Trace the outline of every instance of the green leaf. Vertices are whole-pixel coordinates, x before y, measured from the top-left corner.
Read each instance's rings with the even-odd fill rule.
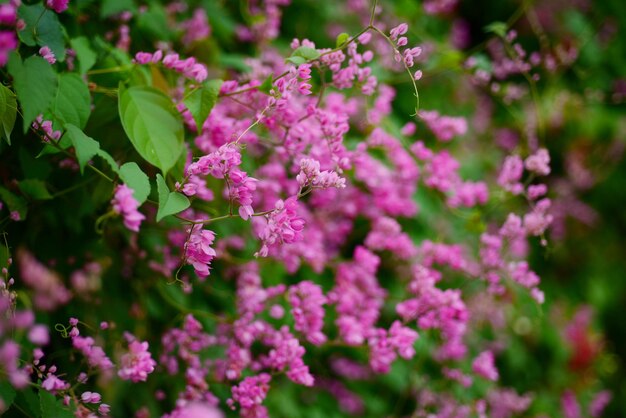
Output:
[[[75,149],[76,154],[81,172],[83,173],[85,165],[97,154],[100,148],[99,143],[92,138],[87,136],[81,129],[71,124],[65,125],[66,133]]]
[[[164,7],[156,2],[152,2],[147,11],[145,11],[138,16],[136,26],[147,35],[152,37],[156,37],[162,40],[166,41],[171,38],[168,24],[167,15]]]
[[[62,401],[63,400],[57,399],[54,395],[42,389],[39,392],[40,407],[41,413],[41,418],[73,418],[74,414],[70,410],[63,406]]]
[[[183,102],[192,115],[196,124],[199,133],[201,133],[203,125],[217,101],[220,88],[223,82],[224,81],[218,79],[206,82],[198,89],[189,95]]]
[[[273,74],[270,74],[258,88],[259,91],[265,94],[269,95],[271,90],[273,87]]]
[[[338,48],[345,44],[350,38],[350,36],[349,34],[344,32],[339,34],[336,39],[336,47]]]
[[[127,11],[133,12],[133,15],[136,11],[135,3],[131,0],[104,0],[102,3],[100,14],[102,18],[105,18],[115,14]]]
[[[51,109],[56,118],[63,124],[70,124],[75,125],[81,129],[84,128],[91,112],[91,97],[87,86],[81,77],[75,74],[66,73],[59,76],[59,82],[57,92]]]
[[[0,398],[6,409],[10,407],[14,400],[16,395],[16,392],[7,380],[0,383]]]
[[[164,175],[173,167],[184,149],[184,133],[181,119],[170,98],[161,92],[153,88],[144,86],[136,86],[125,89],[120,84],[119,107],[120,118],[124,129],[134,147],[144,159],[161,170]]]
[[[58,148],[53,146],[49,144],[45,144],[42,149],[36,157],[39,158],[45,155],[52,154],[56,154],[62,152]],[[64,150],[69,148],[72,144],[68,136],[64,134],[57,143],[60,148]]]
[[[22,109],[24,133],[28,130],[33,120],[40,114],[44,113],[49,107],[54,98],[57,87],[57,79],[56,74],[52,67],[42,58],[34,55],[23,62],[17,53],[12,53],[8,63],[8,68],[9,72],[13,78],[13,84]]]
[[[308,47],[301,46],[296,49],[286,61],[299,65],[306,63],[306,62],[314,60],[320,57],[320,53],[316,49]]]
[[[508,27],[506,23],[497,21],[493,22],[483,28],[486,33],[493,33],[500,37],[504,38],[508,29]]]
[[[91,69],[97,60],[97,56],[95,52],[91,49],[89,39],[82,36],[80,37],[73,38],[70,42],[72,48],[75,52],[78,60],[79,73],[82,75],[86,73],[90,69]]]
[[[176,214],[186,209],[190,206],[190,202],[186,196],[177,192],[170,192],[168,187],[163,177],[158,173],[156,178],[157,182],[158,194],[159,200],[158,209],[156,217],[157,222],[167,216]]]
[[[308,61],[304,58],[299,56],[291,56],[286,59],[287,62],[290,62],[298,66],[307,62]]]
[[[48,191],[46,186],[44,182],[40,180],[34,179],[27,179],[19,182],[19,187],[22,192],[27,196],[32,199],[37,200],[49,200],[53,198]]]
[[[18,32],[19,37],[27,46],[48,46],[52,51],[58,61],[64,61],[66,53],[65,45],[64,41],[63,28],[59,21],[56,13],[50,10],[46,9],[42,3],[38,3],[30,6],[23,4],[18,10],[18,16],[25,22],[25,28]]]
[[[102,149],[99,149],[96,155],[100,157],[108,163],[111,168],[115,173],[119,175],[120,173],[120,169],[117,163],[109,153]]]
[[[149,195],[151,190],[151,188],[148,176],[141,170],[137,164],[132,161],[121,166],[119,171],[120,177],[128,186],[134,190],[134,197],[140,205],[145,202]]]
[[[18,212],[20,216],[20,220],[25,220],[27,213],[27,204],[26,200],[21,197],[14,194],[8,190],[0,186],[0,199],[7,205],[10,212]]]
[[[3,137],[10,146],[11,144],[11,134],[15,123],[17,110],[17,104],[15,96],[13,92],[2,84],[0,84],[0,137]]]

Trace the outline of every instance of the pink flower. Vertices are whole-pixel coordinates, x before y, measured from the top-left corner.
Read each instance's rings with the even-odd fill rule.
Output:
[[[288,299],[292,307],[292,311],[295,321],[294,329],[303,333],[309,342],[316,345],[320,345],[326,342],[327,338],[322,332],[325,312],[323,306],[327,301],[320,286],[308,281],[303,281],[290,288]]]
[[[137,201],[133,196],[133,190],[124,184],[117,186],[114,197],[112,201],[113,210],[117,213],[123,215],[124,220],[124,224],[129,230],[138,232],[142,221],[145,219],[145,216],[137,210],[139,205]]]
[[[246,377],[240,384],[232,387],[232,398],[227,400],[227,404],[233,409],[236,402],[241,406],[241,416],[245,418],[269,418],[266,408],[262,404],[269,390],[269,383],[272,377],[266,373],[262,373],[257,376]]]
[[[525,165],[526,169],[537,174],[537,175],[544,176],[550,174],[550,157],[548,152],[546,148],[541,148],[534,154],[525,159]]]
[[[266,257],[270,248],[285,243],[292,243],[302,238],[300,237],[305,224],[304,219],[297,215],[298,202],[296,197],[293,196],[284,201],[280,200],[275,204],[275,210],[266,216],[266,224],[259,234],[262,244],[262,248],[254,255],[258,257]]]
[[[215,235],[213,231],[203,229],[202,224],[196,224],[189,230],[186,232],[190,233],[189,238],[185,245],[184,249],[186,262],[194,267],[196,274],[201,277],[207,277],[210,273],[210,265],[213,259],[216,255],[215,251],[212,247],[215,237]]]
[[[501,186],[506,190],[514,194],[520,194],[523,190],[523,186],[520,182],[523,174],[523,163],[520,157],[515,155],[506,157],[506,158],[500,172],[497,182]]]
[[[122,380],[130,380],[134,382],[146,381],[148,375],[154,371],[156,364],[156,362],[152,359],[151,354],[148,350],[149,346],[147,342],[140,342],[131,336],[127,336],[127,339],[131,340],[129,344],[129,352],[123,355],[121,359],[121,363],[119,368],[118,375]]]
[[[498,380],[499,374],[494,361],[494,354],[490,351],[484,351],[477,356],[474,360],[472,364],[472,369],[475,373],[484,378],[490,380],[494,381]]]
[[[45,47],[40,48],[39,53],[49,64],[53,64],[56,63],[56,59],[55,55],[52,51],[48,46],[43,46]]]
[[[61,13],[67,9],[68,7],[69,0],[47,0],[46,3],[47,6],[52,9],[57,13]]]

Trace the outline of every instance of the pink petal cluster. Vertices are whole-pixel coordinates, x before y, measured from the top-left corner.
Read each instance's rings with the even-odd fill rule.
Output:
[[[197,275],[201,277],[207,277],[210,273],[210,265],[216,254],[212,246],[215,239],[215,234],[213,231],[204,229],[201,224],[196,224],[188,229],[189,238],[185,244],[184,251],[185,259],[187,264],[192,265]]]
[[[148,342],[141,342],[135,339],[131,336],[127,335],[127,340],[129,340],[128,352],[121,357],[118,373],[119,377],[124,380],[130,380],[134,382],[146,381],[149,374],[155,370],[156,363],[152,358],[151,354],[148,350],[149,345]]]
[[[550,174],[550,157],[548,152],[546,148],[541,148],[534,154],[526,158],[524,164],[526,169],[538,175],[543,176]]]
[[[380,285],[375,275],[380,263],[380,258],[363,247],[359,246],[354,250],[354,261],[341,263],[338,267],[335,279],[335,285],[328,296],[330,301],[336,305],[337,316],[336,323],[341,339],[350,345],[361,345],[374,330],[387,293]]]
[[[39,49],[39,54],[50,64],[54,64],[56,63],[56,59],[55,55],[52,51],[48,46],[44,46]]]
[[[146,216],[138,211],[139,204],[133,196],[134,191],[125,184],[121,184],[116,187],[114,197],[111,202],[114,211],[118,214],[122,215],[124,224],[130,231],[138,232],[141,224],[145,217]]]
[[[255,376],[247,377],[238,385],[232,387],[232,397],[226,402],[233,410],[237,402],[241,408],[240,413],[242,418],[269,418],[267,410],[262,404],[269,390],[269,384],[271,380],[271,376],[265,372]]]
[[[32,124],[32,127],[37,130],[41,130],[44,134],[43,141],[47,142],[51,140],[58,141],[62,135],[62,131],[56,131],[54,130],[52,121],[43,119],[43,115],[39,115]]]
[[[266,257],[272,247],[278,246],[284,243],[293,243],[301,238],[304,225],[304,219],[298,215],[298,202],[296,197],[292,196],[284,201],[280,200],[276,202],[274,211],[264,217],[266,222],[258,234],[263,246],[255,255],[258,257]]]
[[[69,0],[46,0],[46,5],[57,13],[61,13],[66,10],[67,10],[69,2]]]
[[[254,211],[252,207],[253,199],[253,193],[256,189],[257,180],[238,168],[241,163],[241,154],[238,147],[233,143],[227,143],[215,151],[203,156],[196,162],[190,164],[186,171],[188,176],[205,176],[210,175],[219,179],[227,179],[227,187],[225,191],[231,201],[238,203],[240,206],[238,210],[241,217],[245,220],[249,219],[253,215]]]
[[[21,0],[9,0],[11,1],[1,4],[0,5],[0,25],[11,27],[11,29],[4,30],[4,28],[0,29],[0,67],[4,67],[8,61],[9,53],[18,47],[18,41],[15,29],[14,28],[17,23],[17,10],[21,3]]]
[[[202,64],[197,62],[193,56],[186,59],[181,59],[177,53],[168,53],[165,56],[161,50],[157,50],[155,53],[139,52],[135,55],[135,62],[142,64],[156,64],[160,62],[167,68],[182,74],[182,75],[199,83],[201,83],[207,79],[208,75],[206,67]]]
[[[488,380],[496,381],[499,377],[498,371],[495,365],[494,356],[492,351],[484,351],[475,358],[472,363],[472,371],[478,375]]]
[[[310,281],[303,281],[289,288],[288,297],[289,302],[292,307],[291,311],[295,321],[294,328],[302,333],[309,342],[316,345],[320,345],[326,342],[327,338],[322,331],[324,324],[325,311],[323,306],[327,301],[320,286]]]
[[[319,161],[308,158],[305,158],[300,161],[300,171],[296,178],[301,188],[310,187],[312,188],[325,189],[332,187],[339,188],[345,188],[346,182],[345,178],[341,178],[337,172],[332,170],[327,170],[321,171]]]
[[[441,115],[436,111],[428,111],[422,110],[419,115],[431,131],[432,131],[436,138],[443,142],[449,142],[456,136],[460,136],[466,133],[468,128],[466,119],[462,117],[456,117]]]

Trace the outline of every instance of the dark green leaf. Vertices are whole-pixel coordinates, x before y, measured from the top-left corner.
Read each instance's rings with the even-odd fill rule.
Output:
[[[116,174],[120,174],[120,169],[117,163],[110,154],[102,149],[99,149],[96,155],[97,155],[107,162],[111,168]]]
[[[23,173],[25,179],[46,179],[50,174],[52,167],[47,161],[35,158],[26,148],[22,147],[19,151],[19,158]]]
[[[9,211],[14,212],[18,212],[20,216],[20,220],[25,220],[27,213],[27,204],[26,200],[21,197],[14,194],[8,190],[0,186],[0,198],[8,207]]]
[[[66,133],[75,149],[77,159],[80,167],[81,173],[83,173],[85,165],[97,154],[100,148],[99,143],[85,134],[81,129],[71,124],[65,125]]]
[[[16,392],[8,381],[0,382],[0,398],[6,409],[8,409],[13,402],[16,396]]]
[[[78,65],[80,74],[84,74],[93,67],[97,60],[97,56],[95,52],[91,49],[89,40],[85,37],[81,37],[73,38],[70,42],[72,48],[75,52],[78,60]]]
[[[59,121],[63,124],[71,124],[75,125],[81,129],[84,128],[91,112],[91,99],[89,91],[86,84],[78,75],[66,73],[59,76],[59,82],[57,92],[52,107],[52,112]]]
[[[135,12],[136,8],[135,3],[131,0],[103,0],[100,13],[102,18],[108,17],[112,15],[126,11]]]
[[[184,135],[182,121],[170,98],[161,92],[151,87],[138,86],[125,89],[120,85],[119,110],[120,118],[124,129],[134,147],[145,160],[157,167],[165,174],[173,167],[184,149]]]
[[[53,395],[43,389],[39,391],[41,418],[73,418],[74,414],[66,407],[63,406],[61,399],[58,399]]]
[[[11,142],[11,134],[15,123],[17,108],[17,104],[15,96],[13,92],[2,84],[0,84],[0,137],[4,138],[10,146]]]
[[[156,217],[157,222],[167,216],[176,214],[188,208],[190,205],[188,198],[182,194],[177,192],[170,192],[168,187],[163,177],[159,174],[157,174],[157,185],[159,201],[157,214]]]
[[[50,10],[46,9],[42,3],[38,3],[30,6],[23,4],[18,10],[19,18],[23,20],[25,24],[25,28],[18,32],[19,37],[26,45],[33,46],[37,45],[42,46],[48,46],[52,51],[58,61],[64,61],[66,52],[64,40],[63,29],[59,21],[56,13]]]
[[[199,133],[201,133],[203,124],[207,118],[217,101],[220,88],[223,82],[224,81],[217,79],[219,80],[212,80],[205,83],[199,88],[189,95],[183,102],[192,115],[196,124]]]
[[[50,154],[56,154],[62,152],[58,148],[54,146],[49,144],[45,144],[43,148],[40,152],[35,158],[39,158],[42,156]],[[68,136],[64,134],[59,141],[58,146],[62,149],[68,149],[72,144]]]
[[[8,68],[9,72],[13,78],[14,87],[22,109],[23,119],[23,128],[25,133],[28,130],[31,123],[37,116],[47,110],[53,100],[57,87],[57,79],[56,74],[52,67],[42,58],[37,56],[33,56],[22,62],[20,57],[16,53],[12,53],[8,63]]]
[[[141,170],[137,164],[132,161],[121,166],[119,171],[120,177],[128,186],[134,190],[134,197],[140,205],[148,198],[151,190],[149,179],[147,175]]]
[[[46,186],[44,182],[40,180],[34,179],[27,179],[19,182],[19,187],[22,192],[27,196],[32,199],[37,200],[48,200],[53,198],[48,191]]]
[[[259,91],[265,94],[270,94],[270,91],[273,87],[273,74],[270,74],[258,88]]]

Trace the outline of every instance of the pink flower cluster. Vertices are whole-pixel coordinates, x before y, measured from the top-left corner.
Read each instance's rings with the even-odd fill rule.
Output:
[[[449,142],[456,136],[460,136],[466,133],[468,128],[466,119],[462,117],[454,117],[441,115],[436,110],[428,111],[422,110],[419,114],[421,118],[433,133],[437,139],[443,142]]]
[[[5,66],[8,60],[9,53],[18,46],[18,41],[16,36],[15,27],[17,23],[17,9],[21,3],[20,0],[12,0],[2,4],[0,4],[0,67]],[[4,29],[5,26],[11,29]]]
[[[196,162],[190,164],[186,171],[188,176],[205,176],[210,175],[219,179],[226,179],[227,186],[225,192],[231,202],[239,203],[240,206],[238,210],[240,216],[245,220],[249,219],[253,215],[254,211],[252,207],[253,199],[253,193],[256,189],[256,179],[248,176],[246,172],[242,171],[238,167],[241,163],[241,154],[237,146],[233,143],[229,143],[222,146],[215,151],[203,156]],[[184,186],[182,191],[189,195],[195,193],[196,188],[191,189]]]
[[[276,202],[274,210],[264,217],[266,224],[262,226],[258,235],[262,243],[262,247],[255,255],[258,257],[267,257],[270,249],[283,243],[291,243],[295,242],[301,238],[301,233],[304,227],[304,219],[298,216],[298,201],[294,195],[284,201],[280,200]]]
[[[69,2],[69,0],[46,0],[46,4],[49,8],[54,10],[57,13],[61,13],[66,10],[67,10]]]
[[[309,187],[313,188],[326,189],[331,187],[340,188],[345,188],[346,182],[345,178],[341,178],[338,173],[332,170],[328,170],[320,171],[320,162],[309,158],[305,158],[300,161],[300,172],[296,178],[301,188]]]
[[[288,297],[289,302],[292,307],[291,311],[295,321],[294,328],[302,333],[309,342],[316,345],[320,345],[326,342],[327,338],[322,331],[324,324],[325,311],[323,307],[327,300],[319,286],[309,281],[303,281],[289,288]]]
[[[187,232],[189,237],[184,246],[184,254],[186,263],[192,266],[199,277],[203,278],[210,275],[210,265],[213,259],[216,255],[215,251],[212,247],[216,234],[212,231],[204,229],[201,224],[195,224],[189,228]]]
[[[114,197],[111,202],[114,212],[123,216],[123,223],[130,231],[138,232],[141,224],[145,217],[146,216],[138,211],[139,204],[133,196],[134,190],[124,184],[116,186]]]
[[[137,340],[130,334],[126,334],[126,338],[129,343],[128,347],[129,351],[121,357],[121,360],[118,372],[118,376],[124,380],[130,380],[134,382],[146,381],[149,374],[150,374],[155,370],[156,363],[152,358],[151,354],[148,350],[149,345],[148,342],[141,342]]]
[[[143,52],[138,52],[135,56],[135,61],[139,64],[153,64],[162,63],[164,67],[175,71],[182,74],[182,75],[199,83],[201,83],[207,79],[208,75],[206,67],[202,64],[197,62],[193,56],[186,59],[180,59],[178,53],[169,53],[164,55],[163,51],[159,50],[153,53]]]
[[[54,52],[47,46],[45,46],[40,48],[39,53],[48,63],[52,65],[56,63],[56,58]]]

